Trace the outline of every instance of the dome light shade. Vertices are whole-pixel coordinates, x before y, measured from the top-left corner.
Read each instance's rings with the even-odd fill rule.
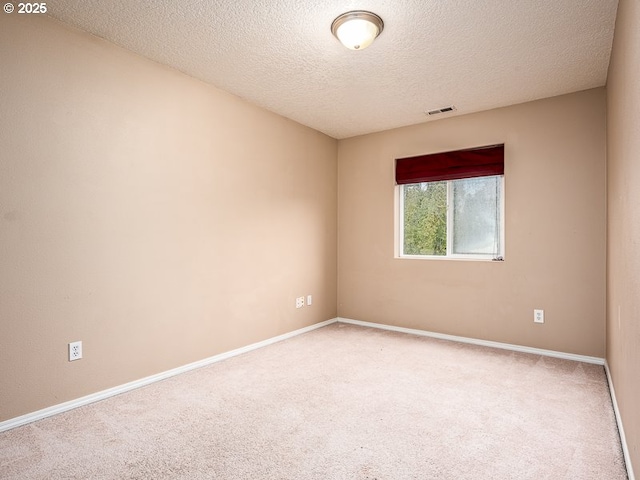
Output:
[[[331,30],[334,36],[346,47],[353,50],[361,50],[369,46],[382,31],[384,27],[384,23],[380,17],[373,13],[365,11],[351,11],[338,16],[332,23]]]

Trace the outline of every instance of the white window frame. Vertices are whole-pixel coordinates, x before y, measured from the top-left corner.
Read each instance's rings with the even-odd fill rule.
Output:
[[[453,180],[446,181],[447,187],[447,238],[446,255],[405,255],[403,251],[404,247],[404,185],[396,185],[396,227],[396,258],[409,259],[463,260],[494,261],[503,261],[505,254],[505,180],[504,175],[500,175],[501,179],[500,216],[500,250],[497,256],[492,255],[472,254],[456,254],[452,253],[453,234],[453,208],[449,208],[453,206]]]

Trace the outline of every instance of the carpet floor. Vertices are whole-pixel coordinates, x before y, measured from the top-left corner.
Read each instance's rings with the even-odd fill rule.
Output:
[[[614,480],[627,478],[621,447],[604,370],[600,366],[337,323],[294,338],[0,434],[0,479],[271,479],[322,480],[339,479],[554,479]]]

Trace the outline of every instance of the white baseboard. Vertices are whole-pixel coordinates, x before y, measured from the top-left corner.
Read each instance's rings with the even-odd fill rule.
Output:
[[[427,331],[361,321],[347,318],[338,317],[338,322],[405,333],[433,338],[477,345],[540,355],[570,360],[600,365],[606,364],[604,358],[587,356],[529,347],[492,341],[470,338]]]
[[[619,410],[615,393],[613,381],[609,367],[608,362],[605,360],[604,366],[607,378],[615,416],[621,442],[624,459],[627,468],[628,480],[635,480],[632,464],[624,430],[621,415]]]
[[[179,367],[118,386],[50,407],[4,421],[0,423],[0,432],[5,431],[70,410],[117,395],[202,367],[254,350],[291,338],[336,322],[337,318],[325,321],[274,337],[243,347]]]

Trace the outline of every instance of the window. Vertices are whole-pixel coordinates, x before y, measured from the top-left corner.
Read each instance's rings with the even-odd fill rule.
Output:
[[[428,256],[501,260],[504,252],[504,206],[503,145],[396,160],[396,178],[398,184],[399,204],[399,256]],[[476,155],[478,151],[483,151],[481,155]]]
[[[502,223],[503,176],[492,176],[448,181],[414,183],[400,186],[401,256],[450,256],[484,258],[496,258],[502,256]]]

